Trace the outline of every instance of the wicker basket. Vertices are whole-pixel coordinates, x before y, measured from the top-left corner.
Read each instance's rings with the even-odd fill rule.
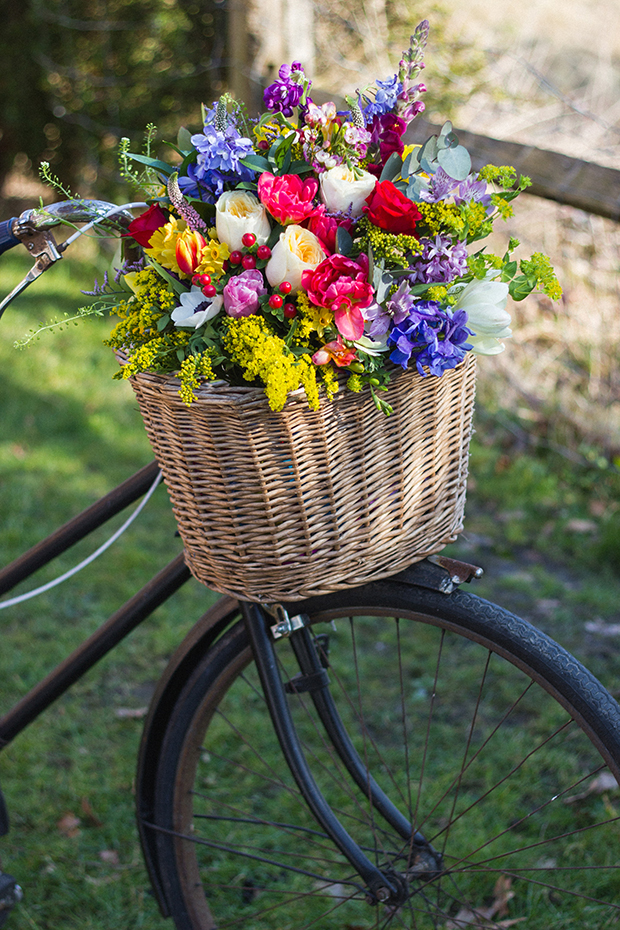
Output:
[[[395,410],[390,418],[378,413],[367,390],[358,395],[342,389],[331,403],[323,401],[318,412],[309,411],[303,391],[295,392],[280,413],[271,412],[261,389],[216,385],[200,387],[197,401],[189,408],[180,401],[178,379],[146,373],[131,379],[154,452],[162,468],[185,549],[187,565],[197,579],[217,591],[256,601],[296,600],[385,577],[437,551],[454,539],[462,527],[475,380],[475,360],[470,353],[462,364],[439,377],[420,377],[415,370],[396,374],[385,397]]]

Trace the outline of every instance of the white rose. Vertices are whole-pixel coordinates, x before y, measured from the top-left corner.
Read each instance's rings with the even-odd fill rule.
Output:
[[[474,334],[466,340],[473,345],[473,351],[479,354],[492,355],[500,353],[505,347],[499,340],[513,335],[510,327],[511,317],[505,308],[509,291],[506,283],[488,280],[475,280],[466,285],[453,308],[454,311],[465,310],[468,316],[467,325]]]
[[[273,249],[271,257],[265,269],[265,274],[271,286],[275,287],[285,281],[289,281],[292,286],[292,293],[298,292],[301,287],[301,279],[303,271],[315,269],[326,257],[326,253],[318,237],[308,230],[296,225],[288,225]]]
[[[362,215],[365,200],[374,189],[377,180],[370,172],[363,171],[361,177],[356,177],[353,171],[345,165],[340,165],[329,170],[320,175],[320,195],[329,212],[346,212],[351,205],[351,216],[356,217]]]
[[[230,191],[222,194],[216,204],[216,227],[218,238],[221,242],[228,245],[231,251],[237,251],[242,249],[242,238],[245,233],[253,233],[259,245],[266,244],[271,231],[270,225],[265,208],[254,194],[243,191]]]
[[[180,305],[172,310],[171,317],[176,326],[182,328],[197,328],[218,314],[223,304],[223,297],[219,295],[212,299],[206,298],[199,287],[193,286],[190,290],[179,295]]]

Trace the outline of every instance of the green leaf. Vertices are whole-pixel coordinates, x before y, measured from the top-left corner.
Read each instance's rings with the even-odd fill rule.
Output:
[[[189,288],[184,284],[183,284],[175,278],[157,262],[153,258],[149,257],[149,263],[154,266],[161,277],[169,283],[175,292],[179,295],[186,292]]]
[[[177,145],[180,150],[185,153],[191,151],[193,147],[191,141],[191,133],[184,127],[180,127],[177,136]]]
[[[269,248],[273,249],[275,245],[279,240],[280,235],[285,229],[285,227],[279,224],[275,224],[273,228],[266,244],[267,244]]]
[[[240,160],[240,163],[249,168],[256,171],[271,171],[272,165],[265,157],[255,154],[251,154]]]
[[[510,262],[505,262],[502,268],[502,279],[505,281],[511,280],[515,275],[517,271],[518,265],[517,261],[508,261]]]
[[[338,226],[336,233],[336,248],[338,253],[346,256],[350,254],[353,247],[353,240],[349,232],[342,226]]]
[[[517,275],[509,284],[509,292],[514,301],[521,301],[531,293],[535,286],[536,285],[530,282],[525,275]]]
[[[382,170],[379,180],[381,182],[387,180],[393,181],[401,173],[402,167],[402,160],[400,156],[397,152],[392,152]]]
[[[169,175],[173,174],[177,170],[176,167],[170,165],[160,160],[137,154],[127,153],[127,157],[142,164]]]
[[[301,174],[306,173],[312,171],[312,166],[305,161],[297,160],[293,161],[288,170],[288,174]]]

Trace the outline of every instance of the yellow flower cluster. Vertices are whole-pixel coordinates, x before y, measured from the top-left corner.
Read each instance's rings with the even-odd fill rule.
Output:
[[[189,343],[190,333],[178,331],[153,338],[130,354],[128,362],[123,366],[120,375],[123,379],[127,379],[140,372],[151,370],[172,370],[171,355],[175,359],[177,349],[184,347]]]
[[[322,378],[323,384],[328,400],[332,400],[334,395],[339,392],[339,385],[336,374],[330,365],[323,365],[318,369]]]
[[[451,236],[462,239],[473,239],[490,233],[492,229],[492,222],[487,218],[485,206],[481,203],[473,202],[458,205],[441,202],[433,203],[417,203],[418,208],[422,216],[422,222],[428,229],[428,233],[424,229],[424,235],[434,236],[442,232],[447,233]]]
[[[170,312],[177,303],[176,297],[167,284],[151,266],[127,277],[128,281],[135,294],[127,300],[119,303],[115,309],[120,319],[105,342],[115,348],[129,348],[145,342],[158,335],[157,322],[163,313]]]
[[[230,320],[228,330],[223,339],[223,344],[230,356],[243,370],[245,380],[251,381],[258,380],[262,381],[270,408],[275,411],[281,410],[285,404],[289,392],[303,385],[310,409],[318,409],[319,403],[318,388],[316,380],[316,370],[308,355],[297,358],[291,353],[283,340],[272,333],[265,320],[259,316],[253,315],[248,317]]]
[[[402,234],[391,234],[370,223],[368,219],[364,217],[359,224],[359,228],[362,234],[361,241],[362,251],[366,251],[369,245],[375,256],[405,268],[410,267],[410,254],[419,254],[424,249],[416,237]]]
[[[206,354],[200,355],[191,355],[184,359],[181,364],[179,376],[181,381],[181,386],[179,394],[183,402],[189,407],[196,399],[195,390],[200,384],[200,378],[207,380],[215,380],[216,376],[213,371],[210,355]]]
[[[322,338],[325,329],[333,325],[334,313],[326,307],[318,307],[311,303],[307,295],[303,292],[299,292],[297,296],[297,306],[299,314],[298,323],[295,339],[297,344],[303,344],[314,331]]]

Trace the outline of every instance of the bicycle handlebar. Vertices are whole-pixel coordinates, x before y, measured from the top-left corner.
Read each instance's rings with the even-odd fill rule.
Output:
[[[117,206],[104,201],[79,199],[65,201],[24,211],[19,217],[0,223],[0,254],[22,242],[35,260],[35,264],[29,273],[0,304],[0,316],[11,301],[34,280],[62,256],[62,252],[78,237],[92,227],[110,227],[118,231],[127,228],[134,218],[130,209],[147,207],[146,203],[138,202]],[[86,224],[58,246],[55,241],[51,229],[62,224],[69,225]]]

